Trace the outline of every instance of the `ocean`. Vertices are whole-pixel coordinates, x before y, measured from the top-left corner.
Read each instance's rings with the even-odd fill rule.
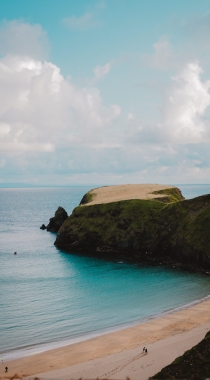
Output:
[[[87,186],[76,187],[54,188],[0,189],[0,356],[7,360],[34,353],[86,339],[90,337],[117,330],[163,314],[172,310],[198,301],[210,295],[210,278],[200,274],[195,274],[159,267],[150,267],[143,265],[134,265],[115,260],[109,261],[76,253],[67,253],[55,247],[54,243],[56,235],[39,229],[42,223],[47,224],[49,219],[54,213],[58,206],[63,206],[70,215],[74,207],[78,205],[82,197],[91,188]],[[204,194],[210,193],[210,185],[177,185],[187,199]],[[18,255],[13,255],[16,250]]]

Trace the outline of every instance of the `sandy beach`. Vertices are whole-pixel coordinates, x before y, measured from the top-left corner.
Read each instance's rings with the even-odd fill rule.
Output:
[[[95,338],[30,356],[0,364],[0,379],[9,379],[16,374],[22,377],[46,379],[96,379],[94,378],[125,379],[127,375],[132,380],[140,379],[145,380],[156,373],[186,351],[199,342],[210,328],[210,298],[191,307],[168,314],[160,318],[150,320],[144,323],[118,331],[100,336]],[[144,355],[142,350],[145,345],[148,349],[148,353]],[[4,372],[4,368],[7,364],[9,371],[7,375]]]

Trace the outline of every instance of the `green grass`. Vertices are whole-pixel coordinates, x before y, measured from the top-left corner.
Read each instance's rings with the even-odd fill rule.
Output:
[[[178,201],[168,204],[163,203],[158,200],[131,200],[101,204],[91,205],[87,207],[80,207],[75,208],[72,214],[64,223],[59,231],[59,235],[56,241],[56,245],[69,248],[73,242],[79,242],[80,249],[91,249],[93,252],[98,247],[109,247],[114,250],[127,252],[129,257],[138,257],[139,259],[144,255],[149,255],[152,260],[161,257],[166,261],[166,258],[199,268],[210,271],[210,241],[209,237],[210,225],[210,195],[194,198],[196,199]]]
[[[181,193],[181,191],[177,188],[167,188],[169,189],[165,189],[152,192],[152,194],[156,194],[165,195],[167,196],[158,198],[158,200],[163,202],[166,203],[173,203],[179,201],[184,200],[184,198]]]
[[[80,205],[83,205],[88,203],[92,201],[96,194],[89,192],[85,194],[82,199],[80,203]]]
[[[132,249],[136,246],[146,249],[149,241],[156,230],[157,223],[159,216],[160,210],[164,207],[163,203],[157,201],[137,200],[131,200],[127,201],[115,202],[107,204],[99,204],[86,207],[77,207],[63,225],[59,232],[61,233],[67,233],[71,238],[71,243],[75,239],[87,245],[92,244],[94,248],[97,245],[108,245],[114,248],[121,247],[122,249],[128,247]]]
[[[159,222],[159,233],[160,239],[166,239],[169,245],[175,248],[176,246],[183,251],[183,248],[187,253],[191,250],[197,251],[197,255],[210,255],[210,241],[209,237],[210,225],[210,194],[192,199],[168,205],[163,210]]]

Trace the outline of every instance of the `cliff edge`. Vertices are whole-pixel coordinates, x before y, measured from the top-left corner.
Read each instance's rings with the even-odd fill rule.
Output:
[[[135,199],[150,200],[155,199],[166,203],[170,203],[175,201],[184,199],[179,189],[173,186],[168,185],[150,184],[125,184],[127,185],[106,186],[98,188],[93,189],[84,195],[79,205],[91,206],[89,205],[102,204],[122,201],[125,200],[131,200]]]
[[[81,201],[81,205],[74,209],[72,215],[66,219],[59,230],[55,245],[66,250],[90,252],[99,256],[103,254],[113,257],[118,257],[138,262],[170,264],[185,267],[192,270],[208,272],[210,268],[210,241],[209,237],[210,223],[210,195],[206,195],[189,200],[184,199],[179,189],[171,186],[151,185],[123,185],[95,189],[85,195]],[[137,198],[138,189],[143,191],[143,187],[147,190]],[[123,200],[126,196],[126,188],[129,199]],[[132,187],[135,191],[131,191]]]

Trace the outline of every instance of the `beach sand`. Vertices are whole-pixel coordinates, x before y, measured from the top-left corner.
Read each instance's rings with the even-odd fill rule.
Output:
[[[210,328],[210,298],[191,307],[168,314],[156,319],[152,319],[144,323],[118,331],[97,337],[91,339],[31,356],[26,357],[11,361],[0,365],[0,378],[10,378],[16,373],[21,376],[28,375],[30,379],[34,379],[36,376],[41,379],[77,379],[81,378],[86,379],[106,378],[113,379],[126,379],[126,375],[132,380],[145,380],[156,373],[186,351],[199,342]],[[145,345],[149,352],[144,356],[142,350]],[[4,374],[4,368],[7,364],[10,373]]]
[[[106,186],[102,187],[93,189],[89,192],[94,196],[92,200],[83,206],[87,206],[97,204],[107,203],[120,201],[124,200],[139,199],[146,199],[144,200],[151,199],[160,198],[166,196],[163,194],[151,194],[155,191],[158,191],[166,189],[175,188],[175,187],[170,185],[148,184],[128,184],[124,185]]]

